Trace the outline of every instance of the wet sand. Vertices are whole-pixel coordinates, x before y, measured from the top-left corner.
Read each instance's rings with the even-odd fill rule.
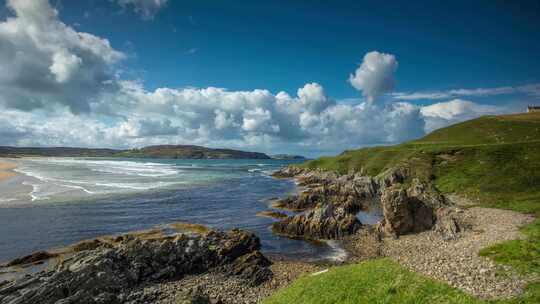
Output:
[[[17,167],[15,163],[9,162],[4,160],[0,160],[0,182],[1,182],[10,178],[17,175],[18,174],[12,170]]]

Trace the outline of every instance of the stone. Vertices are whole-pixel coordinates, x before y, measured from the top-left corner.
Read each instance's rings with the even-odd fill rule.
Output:
[[[185,293],[181,293],[175,300],[175,304],[209,304],[213,303],[210,300],[209,296],[204,293],[203,289],[199,286],[197,287],[192,289]]]
[[[31,264],[39,263],[51,258],[57,256],[57,254],[46,252],[48,251],[39,251],[32,254],[19,258],[17,258],[7,263],[5,266],[9,267],[14,266],[24,265]]]
[[[315,239],[340,239],[347,235],[355,233],[362,225],[355,216],[345,211],[344,207],[336,207],[332,204],[327,204],[300,214],[290,217],[282,221],[273,223],[272,230],[278,234],[296,237],[301,237]]]
[[[0,295],[3,303],[10,304],[41,303],[45,304],[92,303],[118,303],[120,300],[117,295],[126,294],[125,298],[137,298],[139,295],[129,296],[129,290],[144,283],[156,282],[189,274],[200,273],[213,268],[236,269],[236,272],[228,271],[231,275],[237,275],[255,285],[259,284],[271,277],[268,260],[259,252],[260,240],[252,233],[240,230],[232,230],[226,233],[218,231],[212,231],[204,235],[181,235],[173,238],[169,237],[147,240],[136,238],[126,239],[110,248],[101,247],[76,253],[61,263],[53,270],[41,272],[12,281],[0,287]]]

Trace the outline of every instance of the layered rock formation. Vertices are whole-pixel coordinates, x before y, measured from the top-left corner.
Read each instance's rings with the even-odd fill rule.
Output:
[[[47,304],[90,303],[136,303],[130,295],[130,290],[141,284],[181,277],[188,274],[199,273],[215,268],[220,269],[226,273],[245,279],[247,284],[257,285],[271,277],[272,273],[268,267],[271,263],[259,251],[261,242],[254,234],[238,230],[233,230],[227,233],[212,231],[204,235],[180,235],[150,240],[142,240],[138,238],[125,239],[113,246],[99,246],[91,250],[86,250],[76,253],[62,262],[53,270],[42,272],[0,285],[0,302],[8,304],[37,303]]]
[[[384,218],[379,224],[380,231],[388,235],[396,236],[432,229],[437,222],[447,222],[436,227],[441,233],[456,234],[457,226],[452,226],[451,217],[444,211],[447,206],[445,199],[431,184],[411,177],[407,168],[398,167],[384,172],[376,177],[365,176],[359,173],[340,175],[334,172],[304,169],[296,167],[288,167],[273,173],[276,178],[294,178],[303,189],[299,194],[281,200],[275,203],[273,207],[289,209],[302,212],[273,224],[272,228],[275,233],[297,237],[327,239],[338,239],[356,232],[362,225],[356,217],[357,213],[375,204],[382,208]]]
[[[301,236],[306,238],[321,239],[339,239],[346,235],[352,234],[358,230],[361,225],[354,214],[347,212],[344,207],[331,204],[324,204],[299,215],[288,217],[282,221],[277,222],[273,224],[272,228],[275,233],[293,236]]]

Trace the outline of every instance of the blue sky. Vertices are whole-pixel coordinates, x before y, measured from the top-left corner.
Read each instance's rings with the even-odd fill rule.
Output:
[[[199,87],[216,86],[236,90],[247,90],[265,88],[275,92],[282,90],[292,93],[305,83],[314,81],[323,84],[329,94],[337,98],[355,97],[357,93],[347,82],[347,76],[360,61],[362,55],[373,50],[392,53],[398,58],[400,66],[396,76],[398,80],[396,89],[403,91],[430,90],[516,85],[540,81],[540,3],[536,1],[451,1],[445,3],[430,1],[171,1],[150,20],[143,20],[132,10],[120,8],[110,1],[100,1],[58,1],[57,6],[64,21],[70,24],[81,24],[76,28],[109,39],[114,47],[133,56],[125,63],[133,73],[138,73],[149,89],[165,86],[172,87],[194,86]]]
[[[20,83],[21,90],[0,94],[0,105],[25,117],[45,117],[52,122],[61,117],[94,124],[100,130],[91,141],[78,138],[61,141],[56,136],[44,141],[35,134],[56,132],[62,128],[35,131],[37,127],[23,123],[6,127],[5,142],[16,145],[94,145],[130,147],[153,143],[195,143],[213,146],[227,146],[275,152],[303,152],[308,147],[317,147],[307,154],[336,153],[341,149],[402,141],[448,124],[480,115],[515,112],[528,103],[538,102],[540,89],[540,2],[534,1],[370,1],[182,1],[117,0],[89,1],[36,0],[39,5],[26,5],[24,0],[0,1],[0,20],[7,30],[10,26],[8,17],[17,19],[17,35],[0,32],[0,42],[14,47],[0,54],[17,71],[22,70],[6,58],[31,45],[33,49],[17,53],[22,55],[35,52],[51,65],[43,66],[42,76],[29,79],[22,75],[4,81],[4,86]],[[224,88],[229,93],[241,91],[252,92],[249,103],[241,106],[252,112],[241,113],[222,103],[233,95],[204,99],[208,104],[204,110],[191,108],[170,117],[159,111],[154,114],[138,112],[121,115],[127,101],[137,99],[137,107],[144,108],[144,102],[165,103],[155,89],[174,90],[172,95],[187,94],[186,88],[206,89],[210,87]],[[364,125],[354,119],[369,119],[368,107],[390,113],[378,123],[386,125],[408,106],[420,116],[407,118],[408,122],[378,136],[358,135],[349,143],[325,143],[332,130],[349,124],[361,129]],[[108,53],[94,53],[87,58],[89,46],[82,40],[74,46],[64,28],[48,41],[25,40],[31,35],[25,34],[40,15],[50,11],[57,11],[46,21],[55,31],[60,23],[76,32],[85,32],[111,44],[104,47]],[[367,59],[363,56],[376,51],[380,59],[391,59],[387,74],[375,74],[369,77],[390,79],[391,83],[369,102],[366,87],[351,85],[349,78]],[[316,112],[299,109],[287,114],[276,106],[280,91],[288,93],[293,106],[324,103]],[[44,77],[54,79],[55,94],[45,98],[38,88]],[[175,101],[167,100],[174,112],[194,105],[190,97],[175,97]],[[306,88],[317,92],[313,100],[302,100],[298,90],[311,83],[321,86]],[[254,96],[256,88],[270,92],[268,104],[260,105]],[[346,104],[352,107],[349,112],[359,111],[355,118],[340,116],[338,104]],[[72,75],[83,75],[89,70],[101,83],[89,83]],[[434,98],[416,98],[417,93],[446,93]],[[76,95],[70,81],[81,86],[81,98]],[[120,89],[116,91],[101,85],[106,82]],[[123,134],[130,141],[110,139]],[[62,41],[61,48],[52,45],[55,39]],[[251,125],[251,120],[268,123]],[[290,128],[307,128],[305,133]],[[52,68],[58,58],[65,59]],[[220,119],[227,122],[216,128]],[[230,132],[223,133],[226,125]]]

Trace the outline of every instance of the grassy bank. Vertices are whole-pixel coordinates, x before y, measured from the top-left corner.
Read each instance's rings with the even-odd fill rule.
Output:
[[[454,193],[465,197],[480,206],[513,210],[520,212],[540,215],[540,113],[483,117],[438,130],[420,139],[393,146],[368,148],[345,152],[335,157],[324,157],[301,164],[307,168],[319,168],[341,172],[360,171],[370,175],[376,175],[396,166],[408,167],[414,177],[433,182],[441,192],[447,194]],[[521,297],[509,300],[485,301],[473,298],[444,284],[432,281],[410,272],[387,260],[375,260],[356,265],[335,268],[320,276],[303,278],[264,303],[481,303],[540,303],[540,283],[531,283]],[[501,263],[511,266],[525,275],[540,276],[540,219],[522,229],[527,239],[506,242],[483,249],[480,254]]]
[[[345,304],[370,303],[417,303],[494,304],[513,304],[540,303],[539,284],[531,284],[525,292],[522,297],[508,300],[483,300],[475,298],[459,290],[442,283],[429,279],[409,271],[387,259],[378,259],[357,264],[331,268],[328,272],[314,276],[305,276],[297,280],[289,287],[280,291],[263,302],[263,304],[282,304],[295,303],[328,304],[336,303]]]
[[[299,303],[325,304],[334,303],[348,304],[367,303],[482,303],[472,297],[445,284],[430,280],[404,269],[397,264],[387,259],[380,259],[358,264],[331,268],[328,272],[315,276],[306,276],[296,281],[288,288],[280,291],[272,297],[262,303],[266,304]]]
[[[367,148],[345,152],[335,157],[323,157],[300,165],[307,168],[320,168],[341,172],[360,171],[373,176],[393,167],[402,166],[410,168],[416,178],[433,181],[441,192],[461,194],[483,206],[515,210],[520,212],[535,213],[540,211],[540,113],[483,117],[438,130],[420,139],[393,146]]]

